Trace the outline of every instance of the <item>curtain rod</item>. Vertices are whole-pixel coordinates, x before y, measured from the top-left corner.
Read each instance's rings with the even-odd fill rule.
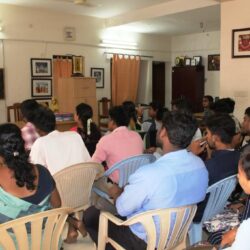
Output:
[[[153,58],[153,56],[141,55],[128,54],[120,53],[108,52],[104,52],[104,54],[112,54],[112,55],[116,54],[121,55],[136,56],[147,58]]]
[[[72,59],[72,55],[53,55],[53,59],[59,59],[57,58],[62,59]]]

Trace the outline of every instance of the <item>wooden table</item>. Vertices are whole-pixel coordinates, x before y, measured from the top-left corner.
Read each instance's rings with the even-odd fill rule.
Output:
[[[71,128],[76,125],[76,122],[74,121],[56,121],[56,128],[57,130],[62,132],[65,131],[69,131],[70,129]],[[14,123],[20,128],[21,128],[26,124],[22,121],[18,121]]]

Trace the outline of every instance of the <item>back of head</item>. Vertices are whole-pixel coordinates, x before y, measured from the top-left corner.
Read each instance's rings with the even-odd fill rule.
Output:
[[[41,106],[36,112],[34,116],[33,123],[37,129],[45,133],[49,133],[55,130],[55,128],[56,122],[54,113],[49,109],[45,107]]]
[[[22,187],[26,186],[26,188],[31,190],[35,188],[34,183],[35,177],[32,171],[33,170],[32,166],[28,161],[28,155],[25,150],[24,145],[24,141],[22,138],[20,129],[16,125],[8,123],[9,124],[4,124],[0,125],[0,156],[4,159],[4,163],[5,163],[7,167],[13,171],[17,186]]]
[[[191,142],[192,139],[198,127],[197,124],[196,120],[191,114],[179,112],[177,111],[173,111],[171,112],[167,112],[165,116],[163,118],[162,125],[166,130],[168,138],[171,144],[176,147],[182,149],[186,148]]]
[[[122,104],[123,107],[126,113],[130,120],[131,118],[134,119],[136,122],[136,111],[135,104],[131,101],[124,101]]]
[[[115,122],[118,127],[123,126],[128,126],[129,122],[129,118],[124,109],[122,106],[115,106],[111,108],[110,107],[109,114],[110,118]]]
[[[232,141],[233,137],[235,134],[235,122],[231,117],[230,115],[226,114],[221,114],[219,115],[214,115],[209,117],[206,121],[206,127],[210,130],[212,134],[217,135],[220,139],[222,143],[226,144],[230,144]]]
[[[34,114],[39,107],[39,104],[35,101],[37,100],[32,99],[29,99],[25,100],[21,103],[20,108],[22,115],[26,120],[32,122],[32,121]]]
[[[247,109],[246,107],[245,114],[246,115],[250,118],[250,107],[248,107]]]
[[[224,98],[220,99],[214,103],[213,108],[213,109],[216,114],[220,114],[223,113],[228,114],[233,113],[235,104],[234,100],[233,100],[230,98]]]
[[[76,112],[80,120],[83,121],[87,120],[93,117],[93,111],[90,105],[89,105],[85,103],[80,103],[80,104],[76,106]]]
[[[184,113],[192,113],[192,107],[189,101],[185,98],[180,98],[173,100],[171,103],[173,108],[171,108],[175,111],[178,111]]]
[[[163,104],[158,101],[154,101],[150,103],[149,106],[152,107],[153,110],[156,111],[162,108],[163,108]]]
[[[240,159],[241,164],[240,164],[247,177],[248,180],[250,180],[250,145],[246,146],[241,154]]]

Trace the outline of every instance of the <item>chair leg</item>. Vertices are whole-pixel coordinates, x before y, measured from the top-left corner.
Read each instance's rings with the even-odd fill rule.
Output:
[[[191,228],[190,226],[189,233],[188,231],[189,237],[190,245],[192,245],[202,240],[202,223],[192,223]]]
[[[98,244],[97,249],[100,250],[105,250],[107,237],[108,237],[108,222],[107,218],[106,218],[100,214],[99,223],[98,241]]]

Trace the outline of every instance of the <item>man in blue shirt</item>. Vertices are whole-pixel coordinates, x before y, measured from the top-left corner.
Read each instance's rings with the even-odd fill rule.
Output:
[[[196,121],[191,115],[174,112],[167,114],[163,119],[163,124],[159,134],[159,139],[162,144],[164,155],[154,163],[142,167],[130,176],[128,185],[122,190],[117,187],[113,187],[110,191],[110,195],[115,199],[117,211],[120,216],[128,218],[140,213],[150,210],[164,208],[178,207],[197,203],[204,200],[208,184],[208,173],[202,160],[190,152],[187,152],[186,148],[190,143],[194,134],[197,129]],[[109,236],[116,241],[126,249],[146,249],[146,233],[141,225],[137,224],[127,227],[118,227],[111,223],[109,225]],[[99,210],[94,211],[94,207],[85,212],[84,220],[87,230],[94,241],[97,242],[97,231]],[[114,249],[109,246],[105,249]]]

